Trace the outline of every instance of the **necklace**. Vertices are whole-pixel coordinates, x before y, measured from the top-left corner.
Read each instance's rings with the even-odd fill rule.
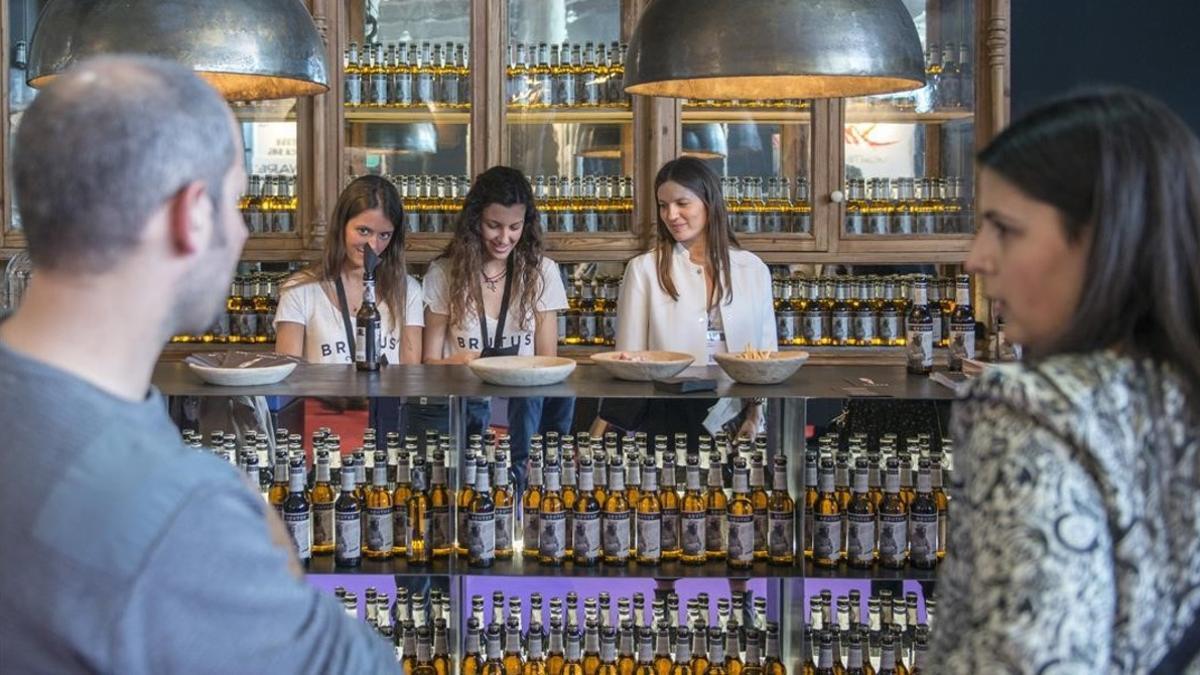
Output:
[[[495,292],[497,289],[497,283],[506,276],[507,270],[506,268],[501,270],[498,274],[493,277],[488,275],[485,271],[481,271],[484,280],[490,291]]]

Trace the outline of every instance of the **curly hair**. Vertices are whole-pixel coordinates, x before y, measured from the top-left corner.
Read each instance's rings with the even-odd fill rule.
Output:
[[[482,233],[483,211],[492,204],[508,207],[520,204],[525,206],[524,221],[521,235],[509,258],[510,272],[513,276],[515,299],[513,303],[521,319],[520,329],[531,329],[529,323],[543,290],[543,281],[540,271],[543,249],[542,233],[538,221],[538,212],[528,180],[519,170],[504,166],[495,166],[478,175],[466,196],[464,205],[458,217],[453,238],[438,259],[448,259],[450,292],[449,323],[460,328],[471,315],[484,317],[480,278],[483,272],[485,249]]]

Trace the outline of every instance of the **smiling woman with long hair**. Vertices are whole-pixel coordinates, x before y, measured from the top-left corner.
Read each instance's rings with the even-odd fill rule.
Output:
[[[445,252],[432,263],[425,278],[426,325],[424,351],[426,363],[461,364],[481,356],[518,355],[555,356],[558,342],[556,312],[567,307],[565,288],[557,264],[543,255],[538,213],[529,182],[519,170],[497,165],[479,175],[468,192],[454,235]],[[514,472],[519,486],[523,484],[530,435],[538,431],[568,432],[573,416],[573,398],[510,398],[508,412]],[[477,404],[468,407],[468,430],[479,431],[486,426],[487,409]]]
[[[980,211],[983,220],[966,263],[1005,319],[1009,335],[1028,349],[1026,363],[988,368],[956,406],[954,427],[957,440],[949,553],[937,586],[940,602],[931,661],[935,672],[1185,673],[1200,665],[1200,382],[1200,141],[1169,108],[1147,96],[1125,90],[1081,93],[1047,105],[1011,125],[980,153]]]
[[[362,176],[349,184],[338,199],[321,261],[298,273],[284,283],[276,316],[277,334],[276,351],[301,357],[311,363],[352,363],[351,346],[347,340],[347,329],[336,287],[340,279],[346,296],[348,317],[351,324],[362,301],[365,246],[371,246],[380,258],[375,272],[379,291],[378,305],[381,316],[383,354],[389,363],[420,363],[424,319],[421,286],[406,270],[404,230],[397,227],[403,222],[402,202],[398,191],[387,179],[377,176]]]

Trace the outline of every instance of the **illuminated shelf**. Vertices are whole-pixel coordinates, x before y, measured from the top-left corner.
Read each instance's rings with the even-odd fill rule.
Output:
[[[410,109],[376,108],[364,106],[352,108],[344,108],[344,118],[347,122],[360,123],[399,123],[430,122],[456,124],[466,124],[470,122],[470,112],[458,109],[451,110],[434,108]]]
[[[632,110],[625,108],[560,108],[538,109],[516,108],[510,107],[507,112],[507,121],[511,124],[579,123],[630,123],[633,119]]]

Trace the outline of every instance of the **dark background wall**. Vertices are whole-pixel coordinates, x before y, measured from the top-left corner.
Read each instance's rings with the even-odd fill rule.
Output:
[[[1200,134],[1200,39],[1195,32],[1200,23],[1200,0],[1012,0],[1012,105],[1014,118],[1042,100],[1085,84],[1112,83],[1135,87],[1164,100]]]

